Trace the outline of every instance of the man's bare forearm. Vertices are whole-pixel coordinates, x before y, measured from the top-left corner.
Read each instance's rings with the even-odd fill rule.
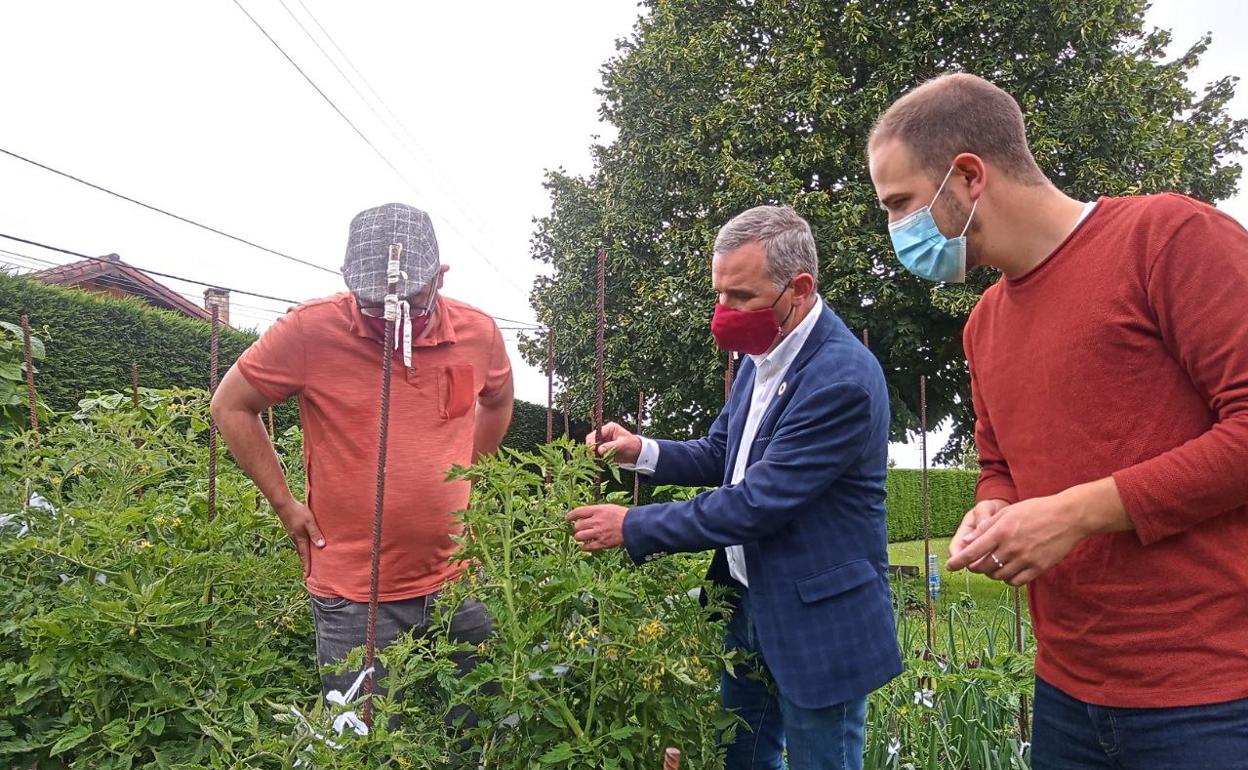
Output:
[[[513,401],[510,397],[499,403],[491,405],[478,404],[474,437],[473,461],[476,462],[481,456],[491,454],[497,451],[508,430],[512,416]]]

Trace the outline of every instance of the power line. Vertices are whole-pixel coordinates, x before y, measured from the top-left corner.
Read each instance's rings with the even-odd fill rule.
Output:
[[[411,146],[400,137],[374,108],[369,100],[355,85],[290,9],[284,0],[279,0],[289,14],[344,80],[413,159],[427,168],[436,183],[439,171],[431,157],[421,149],[420,143],[377,90],[303,0],[296,1],[355,75],[364,85],[389,116],[391,120],[410,140]],[[443,190],[454,206],[473,228],[488,239],[492,239],[456,197],[451,186],[447,185]]]
[[[317,93],[368,146],[388,168],[392,170],[417,196],[422,194],[415,185],[361,130],[314,81],[268,32],[246,9],[239,0],[232,1],[252,23]],[[449,218],[446,222],[490,268],[520,292],[526,291],[509,276],[498,268]]]
[[[49,260],[37,258],[32,256],[4,249],[0,249],[0,253],[8,256],[28,261],[32,263],[41,264],[47,266],[56,266],[58,263]]]
[[[147,269],[126,263],[129,267],[152,276],[156,276],[210,288],[215,288],[237,294],[293,305],[300,304],[299,301],[220,285],[172,274]],[[0,232],[0,238],[91,261],[115,265],[115,261],[78,252],[7,234]],[[0,252],[22,257],[54,266],[60,266],[58,263],[0,249]],[[526,322],[491,316],[497,321],[522,324]],[[534,330],[542,327],[534,326]],[[278,313],[274,310],[268,312]]]
[[[341,275],[340,271],[284,253],[191,219],[127,196],[63,171],[54,168],[6,149],[0,148],[1,153],[104,193],[182,222],[296,263],[336,275]]]
[[[293,304],[299,304],[295,300],[238,289],[228,287],[130,265],[130,267],[150,275],[181,281],[210,288],[214,288],[264,299]],[[83,259],[110,264],[117,264],[111,260],[88,255],[77,252],[6,234],[0,233],[1,238],[72,256]]]
[[[260,320],[270,321],[277,317],[284,315],[284,311],[280,311],[239,303],[232,300],[229,303],[229,312],[233,315],[237,314]],[[104,284],[146,293],[147,288],[127,276],[119,275],[105,275],[95,277],[91,280]],[[173,293],[194,303],[202,302],[202,297],[169,289]]]
[[[0,254],[20,260],[25,263],[17,263],[9,261],[4,262],[13,267],[35,270],[41,270],[45,267],[56,267],[64,264],[5,249],[0,249]],[[120,275],[96,276],[93,280],[120,285],[123,280],[126,288],[143,289],[131,279]],[[231,300],[230,305],[231,309],[240,308],[278,316],[286,312],[257,305],[252,305]],[[201,297],[171,289],[175,293],[189,300],[197,302],[201,301]]]
[[[233,0],[236,5],[252,23],[304,79],[339,116],[373,151],[388,167],[415,191],[415,186],[376,146],[296,62],[267,31],[246,9],[238,0]]]

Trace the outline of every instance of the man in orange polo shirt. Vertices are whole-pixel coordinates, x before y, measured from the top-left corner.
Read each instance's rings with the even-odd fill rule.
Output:
[[[398,295],[402,302],[393,363],[377,637],[379,648],[410,630],[426,631],[438,591],[459,573],[451,561],[459,528],[453,514],[469,504],[469,482],[445,480],[449,470],[497,449],[509,425],[513,404],[512,371],[500,332],[489,314],[440,294],[444,272],[430,218],[422,211],[397,203],[364,211],[352,221],[343,272],[349,291],[305,303],[289,311],[241,356],[219,384],[211,410],[230,452],[272,505],[299,552],[315,616],[318,659],[322,666],[338,663],[366,640],[384,338],[383,304],[387,289],[386,264],[391,243],[401,244],[402,274]],[[299,399],[308,495],[303,503],[293,496],[260,418],[261,412],[293,395]],[[457,610],[450,631],[455,640],[478,644],[492,632],[492,621],[482,604],[468,601]],[[322,674],[323,691],[348,691],[357,674]]]

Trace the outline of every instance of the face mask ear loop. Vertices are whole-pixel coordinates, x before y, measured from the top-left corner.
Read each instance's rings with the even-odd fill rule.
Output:
[[[973,203],[972,208],[965,226],[959,237],[960,238],[964,237],[968,231],[978,204],[978,198]]]
[[[781,290],[779,294],[772,304],[768,309],[773,309],[782,297],[784,293],[788,291],[792,284],[792,279],[789,280]]]
[[[928,206],[930,208],[932,207],[949,180],[954,170],[955,166],[951,165],[946,175],[934,196]]]
[[[796,308],[795,303],[790,306],[789,311],[782,322],[780,323],[777,331],[777,335],[782,338],[786,336],[783,328],[788,322]],[[792,278],[782,290],[780,294],[773,303],[771,307],[773,310],[775,306],[792,285]]]

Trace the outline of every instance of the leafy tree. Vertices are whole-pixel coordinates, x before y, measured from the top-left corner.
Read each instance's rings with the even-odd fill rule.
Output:
[[[960,336],[965,318],[994,275],[981,270],[964,286],[934,287],[901,271],[892,251],[865,164],[865,144],[875,117],[910,86],[949,70],[969,71],[988,77],[1021,101],[1037,160],[1059,187],[1079,198],[1176,190],[1213,202],[1235,193],[1246,123],[1227,114],[1236,79],[1222,78],[1195,94],[1186,81],[1210,41],[1207,36],[1176,60],[1165,59],[1169,32],[1145,28],[1143,0],[646,0],[646,13],[604,68],[601,114],[619,130],[616,142],[595,147],[596,172],[584,179],[553,171],[547,178],[553,212],[538,222],[532,256],[554,269],[532,292],[536,312],[558,333],[558,371],[568,384],[565,406],[586,415],[592,402],[595,250],[608,249],[607,414],[628,418],[643,390],[657,431],[679,435],[704,429],[722,404],[724,356],[715,350],[708,328],[713,299],[708,260],[715,232],[731,216],[753,205],[783,202],[794,206],[813,223],[821,257],[820,291],[853,330],[865,329],[890,381],[894,440],[917,428],[919,375],[929,377],[929,422],[954,421],[950,457],[963,449],[970,433],[969,388]],[[530,339],[524,351],[530,361],[544,365],[545,339]]]

